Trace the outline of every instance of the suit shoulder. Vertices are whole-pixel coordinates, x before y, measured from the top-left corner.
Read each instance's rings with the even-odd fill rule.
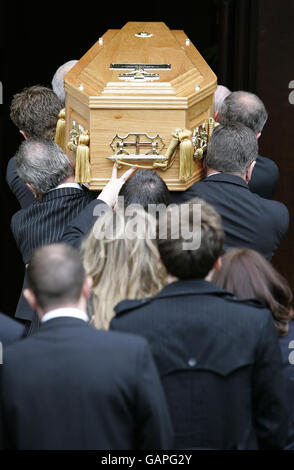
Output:
[[[0,313],[0,341],[5,344],[9,344],[23,337],[25,329],[23,325],[20,323],[11,318],[4,314]]]
[[[265,304],[259,300],[253,299],[240,299],[224,291],[219,295],[208,295],[209,297],[205,296],[206,305],[210,305],[214,308],[216,304],[221,309],[234,316],[235,312],[244,313],[244,315],[252,314],[253,317],[258,312],[265,312],[260,314],[268,316],[270,313]],[[126,318],[128,314],[132,315],[132,312],[146,312],[146,316],[150,316],[150,312],[155,312],[158,316],[158,311],[157,300],[161,300],[160,309],[162,309],[162,302],[164,302],[168,305],[175,304],[174,299],[176,298],[173,296],[163,298],[161,297],[156,296],[143,299],[131,299],[124,300],[117,304],[115,308],[116,314],[111,323],[111,327],[115,327],[117,321],[119,322],[121,318]],[[201,302],[204,297],[196,294],[188,296]],[[187,301],[187,297],[182,297],[181,304],[185,305]]]
[[[274,175],[279,176],[279,168],[275,161],[269,158],[259,155],[258,154],[257,163],[260,163],[260,166],[264,167]]]
[[[93,328],[89,328],[89,332],[88,333],[92,335],[94,340],[100,339],[98,340],[106,345],[119,346],[128,349],[140,347],[144,347],[147,345],[147,341],[142,337],[136,334],[130,333],[124,333],[112,331],[97,330]]]
[[[12,176],[16,173],[15,164],[15,158],[13,157],[9,159],[6,169],[6,179],[9,185],[9,182]]]
[[[15,238],[17,239],[20,231],[22,231],[23,225],[23,220],[27,220],[28,212],[30,208],[31,207],[27,207],[27,208],[20,209],[15,213],[13,215],[10,222],[11,229]],[[34,203],[33,201],[32,206]]]
[[[147,340],[137,334],[129,333],[124,333],[113,331],[98,330],[90,327],[88,328],[82,328],[77,331],[77,336],[72,338],[72,343],[78,348],[85,347],[92,351],[94,355],[98,352],[99,355],[104,354],[106,358],[125,357],[133,357],[138,353],[145,349],[148,345]],[[21,358],[30,361],[43,347],[47,349],[50,342],[47,331],[43,337],[42,329],[33,335],[24,338],[20,341],[9,344],[5,350],[5,363],[11,364],[10,368],[12,371],[12,364],[18,365]],[[56,344],[52,340],[52,347]],[[55,342],[55,336],[53,334]]]
[[[138,334],[130,332],[122,332],[96,329],[97,328],[91,326],[79,330],[77,341],[80,348],[86,343],[90,349],[98,351],[101,356],[102,352],[106,356],[112,357],[119,356],[126,356],[132,357],[143,349],[144,350],[148,345],[147,340]]]
[[[267,215],[275,222],[281,224],[285,226],[286,230],[289,224],[289,217],[290,219],[289,211],[286,205],[280,201],[264,199],[262,197],[263,204],[266,210]]]
[[[18,322],[13,319],[7,315],[3,313],[0,312],[0,322],[1,326],[5,327],[7,324],[8,328],[10,325],[12,328],[21,330],[22,329],[22,325]]]
[[[278,217],[285,218],[289,219],[289,211],[286,205],[282,202],[272,199],[270,199],[263,197],[256,193],[254,193],[250,191],[249,193],[252,200],[253,201],[255,200],[259,205],[261,207],[264,209],[264,215],[268,215],[275,218]]]
[[[237,310],[241,312],[243,311],[246,315],[252,315],[253,317],[260,314],[260,318],[268,319],[268,317],[272,317],[272,315],[266,304],[263,302],[253,298],[241,299],[234,297],[227,297],[225,300],[227,301],[227,305],[232,305],[232,312]]]

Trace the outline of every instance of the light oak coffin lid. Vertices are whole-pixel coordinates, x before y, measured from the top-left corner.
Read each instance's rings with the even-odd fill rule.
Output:
[[[114,105],[116,100],[121,101],[122,97],[129,97],[129,101],[136,99],[140,96],[144,96],[145,106],[150,99],[150,107],[154,107],[154,103],[158,103],[158,107],[164,107],[169,103],[172,107],[185,108],[213,93],[216,87],[217,78],[201,55],[190,41],[186,42],[188,38],[183,31],[170,30],[163,22],[129,22],[120,30],[108,30],[103,36],[103,41],[97,41],[92,47],[69,72],[65,78],[65,89],[75,96],[78,100],[86,104],[91,108],[102,107]],[[110,70],[110,63],[171,64],[171,70],[149,71],[159,74],[159,80],[148,82],[127,82],[119,80],[118,76],[122,71]],[[146,32],[151,33],[152,37],[137,37],[135,33]]]

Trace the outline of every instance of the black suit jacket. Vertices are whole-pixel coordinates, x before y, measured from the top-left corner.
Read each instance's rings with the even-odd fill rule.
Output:
[[[77,215],[82,209],[90,203],[95,195],[86,189],[81,190],[76,188],[68,187],[56,189],[49,192],[44,196],[42,201],[36,200],[26,208],[20,210],[12,216],[11,227],[17,245],[21,253],[24,264],[28,263],[35,249],[44,245],[61,241],[66,227]],[[31,320],[33,317],[33,311],[21,294],[21,296],[16,311],[16,317],[22,319]]]
[[[289,223],[289,212],[285,205],[279,202],[262,198],[256,194],[252,193],[243,179],[234,175],[223,173],[219,173],[207,177],[201,181],[195,183],[185,192],[172,195],[172,202],[177,203],[182,203],[189,200],[194,197],[200,197],[215,208],[221,216],[225,233],[224,249],[232,247],[244,247],[256,250],[270,260],[279,246],[288,229]]]
[[[252,174],[251,180],[250,180],[248,185],[250,190],[255,193],[264,198],[273,199],[274,195],[276,191],[279,179],[279,171],[278,167],[274,161],[268,158],[258,155]]]
[[[239,300],[212,283],[201,280],[176,281],[167,286],[157,295],[148,299],[123,301],[115,307],[116,315],[109,326],[112,330],[135,333],[143,336],[149,341],[167,398],[174,427],[177,448],[238,449],[270,448],[283,448],[287,435],[287,419],[286,398],[281,366],[281,356],[276,329],[270,312],[256,304],[252,305]]]
[[[0,313],[0,342],[4,347],[9,345],[16,341],[20,340],[24,336],[25,330],[24,326],[18,322],[12,319],[8,316],[4,314]]]
[[[7,448],[40,450],[53,449],[100,449],[104,450],[139,449],[167,449],[172,447],[172,428],[164,395],[160,382],[147,342],[137,336],[95,330],[79,319],[65,317],[50,320],[42,325],[38,333],[6,349],[2,373],[1,401],[2,407],[2,417],[0,425],[2,429],[2,445]]]
[[[62,242],[69,244],[75,248],[79,248],[81,244],[84,239],[89,233],[94,225],[98,217],[103,213],[109,210],[111,210],[109,206],[101,200],[95,199],[89,204],[73,219],[64,232],[62,239]]]
[[[18,176],[15,166],[15,159],[13,156],[9,161],[7,166],[6,173],[6,180],[8,185],[13,193],[16,197],[22,209],[23,208],[27,207],[35,201],[34,195],[33,194],[26,185],[24,181]]]

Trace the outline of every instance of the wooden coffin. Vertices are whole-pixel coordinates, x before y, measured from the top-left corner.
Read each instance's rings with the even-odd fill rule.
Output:
[[[185,190],[201,177],[201,165],[197,148],[204,147],[207,140],[209,118],[213,118],[213,95],[217,85],[217,78],[200,54],[183,31],[169,29],[163,22],[129,22],[120,30],[108,30],[65,76],[66,103],[66,141],[70,142],[68,154],[74,160],[79,130],[89,133],[90,164],[91,172],[89,180],[89,188],[95,190],[102,189],[109,180],[115,159],[119,164],[119,175],[131,166],[154,168],[164,180],[170,190]],[[191,174],[184,178],[179,178],[181,151],[180,142],[176,149],[172,164],[166,169],[166,154],[175,129],[186,129],[192,132],[194,154]]]

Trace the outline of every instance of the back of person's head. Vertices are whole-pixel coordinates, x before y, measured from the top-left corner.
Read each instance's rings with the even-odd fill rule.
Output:
[[[170,207],[167,212],[167,228],[166,237],[161,237],[159,230],[158,247],[162,262],[166,268],[168,273],[180,279],[204,279],[212,269],[222,252],[224,233],[220,216],[213,207],[199,198],[194,198],[187,203],[177,206]],[[195,239],[195,246],[191,245],[191,249],[187,249],[189,241],[189,234],[191,234],[191,240],[195,235],[199,229],[200,243],[198,247]],[[200,220],[197,226],[196,213],[200,214]]]
[[[35,295],[38,305],[44,312],[52,309],[76,304],[80,299],[85,278],[85,272],[83,266],[82,259],[79,251],[65,244],[54,244],[44,246],[35,250],[28,265],[26,270],[28,287]]]
[[[10,108],[10,117],[17,128],[24,133],[26,138],[37,137],[52,139],[55,137],[56,128],[59,111],[63,108],[63,104],[53,90],[39,85],[36,85],[25,89],[21,92],[13,96]]]
[[[166,281],[166,271],[161,263],[156,242],[156,219],[138,205],[132,216],[126,216],[123,209],[119,209],[115,212],[110,210],[99,217],[82,247],[85,270],[93,279],[93,312],[92,323],[98,328],[107,329],[114,314],[114,306],[122,300],[127,299],[145,298],[156,294],[164,285]]]
[[[271,311],[273,315],[278,332],[282,336],[288,332],[288,323],[292,316],[291,308],[292,296],[292,292],[286,279],[274,268],[272,264],[256,251],[244,248],[231,248],[223,255],[221,269],[213,273],[212,280],[219,286],[232,293],[241,299],[257,299],[264,302]]]
[[[229,94],[223,102],[220,108],[218,118],[217,117],[218,122],[225,125],[232,122],[239,122],[253,130],[256,134],[261,133],[268,117],[268,114],[264,105],[260,98],[253,93],[242,91],[237,91]]]
[[[52,89],[63,103],[65,102],[64,78],[64,77],[78,61],[76,60],[70,60],[65,63],[58,68],[53,76],[51,84],[52,84]]]
[[[258,145],[256,136],[252,130],[240,123],[231,123],[225,126],[221,125],[217,126],[214,130],[208,144],[206,156],[206,162],[207,168],[211,168],[219,172],[244,174],[252,162],[256,161],[258,154]]]
[[[214,94],[214,111],[215,113],[219,112],[220,109],[222,104],[225,99],[231,92],[227,87],[222,85],[218,85],[216,90]]]
[[[34,139],[23,140],[15,156],[15,166],[18,174],[27,184],[31,185],[38,195],[42,196],[66,180],[70,176],[74,175],[74,170],[65,154],[59,146],[54,141],[46,139]]]
[[[139,204],[146,210],[148,210],[148,204],[153,204],[157,205],[162,204],[168,206],[170,202],[170,194],[166,184],[155,170],[144,169],[143,170],[139,170],[128,179],[122,187],[119,193],[119,196],[124,197],[124,208],[132,204]]]

